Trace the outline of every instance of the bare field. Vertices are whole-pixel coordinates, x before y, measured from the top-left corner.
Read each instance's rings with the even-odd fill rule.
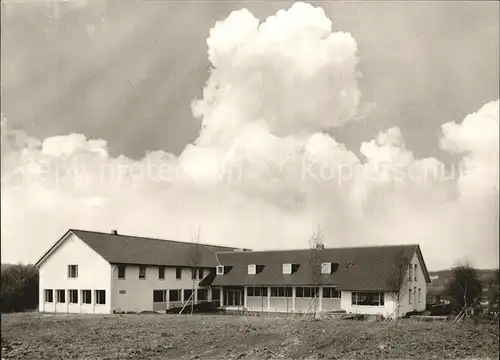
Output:
[[[2,359],[234,359],[270,359],[274,358],[317,359],[490,359],[499,359],[499,330],[497,325],[418,323],[402,320],[397,327],[390,323],[343,321],[339,320],[304,320],[268,317],[247,317],[216,315],[113,315],[107,316],[43,315],[33,314],[22,314],[2,315]]]

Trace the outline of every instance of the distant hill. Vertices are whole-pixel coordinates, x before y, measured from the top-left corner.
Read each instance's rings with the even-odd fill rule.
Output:
[[[452,269],[445,269],[447,270],[434,271],[430,271],[429,275],[431,279],[431,284],[428,285],[428,294],[436,294],[440,293],[444,290],[447,283],[452,276]],[[484,287],[487,287],[489,283],[496,284],[497,280],[496,275],[499,269],[477,269],[479,276]]]

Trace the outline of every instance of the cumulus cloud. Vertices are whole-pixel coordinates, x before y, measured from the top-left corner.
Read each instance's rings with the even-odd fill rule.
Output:
[[[405,145],[404,136],[398,128],[390,128],[362,144],[359,157],[324,131],[367,116],[372,105],[363,104],[357,82],[357,43],[350,34],[332,31],[332,24],[321,9],[300,2],[261,22],[245,9],[234,12],[214,26],[207,41],[209,58],[212,68],[201,98],[192,102],[193,114],[202,120],[199,138],[177,157],[164,151],[151,152],[140,160],[110,156],[104,139],[88,139],[81,133],[38,140],[31,138],[2,119],[2,261],[33,261],[69,227],[108,231],[116,229],[124,233],[187,240],[201,227],[202,241],[255,248],[292,248],[308,246],[308,237],[320,224],[325,234],[327,246],[409,243],[420,243],[431,268],[447,267],[458,257],[469,256],[478,266],[498,266],[498,101],[487,104],[461,122],[443,125],[442,149],[462,155],[462,161],[452,169],[434,158],[417,159]]]

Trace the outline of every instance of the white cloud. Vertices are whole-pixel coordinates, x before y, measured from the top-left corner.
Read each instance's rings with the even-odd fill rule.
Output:
[[[160,151],[153,152],[137,161],[122,156],[114,158],[108,154],[106,141],[88,139],[81,134],[53,137],[40,141],[12,128],[2,119],[2,261],[33,261],[69,227],[84,228],[187,240],[201,227],[203,241],[258,248],[308,247],[307,239],[319,223],[324,230],[327,246],[390,243],[420,243],[431,268],[450,266],[456,258],[468,254],[480,266],[498,266],[496,222],[494,204],[498,199],[498,102],[489,103],[459,124],[443,125],[442,147],[450,151],[464,153],[462,166],[469,173],[446,178],[443,164],[434,158],[418,159],[406,147],[400,129],[391,128],[361,146],[362,159],[322,131],[368,115],[361,105],[361,94],[357,84],[357,42],[347,33],[331,31],[331,23],[320,8],[298,3],[261,23],[247,9],[234,12],[225,20],[216,24],[210,33],[208,55],[213,67],[201,98],[193,102],[193,113],[202,119],[202,131],[194,144],[188,145],[179,157]],[[317,49],[314,57],[308,49]]]

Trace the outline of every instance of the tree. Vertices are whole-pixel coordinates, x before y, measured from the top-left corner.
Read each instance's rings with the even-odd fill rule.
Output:
[[[39,284],[39,278],[38,269],[31,265],[10,265],[2,264],[1,279],[1,313],[25,311],[26,310],[36,309],[38,304],[39,296],[38,288]]]
[[[194,311],[194,299],[196,288],[196,283],[198,266],[200,262],[199,239],[200,241],[200,230],[198,227],[198,231],[196,237],[192,239],[190,257],[190,262],[192,278],[192,284],[191,307],[191,316]]]
[[[472,267],[470,263],[465,260],[461,260],[456,262],[451,271],[451,277],[448,282],[446,288],[446,294],[453,299],[453,305],[461,309],[476,305],[481,295],[482,285],[479,275],[476,269]]]
[[[389,277],[387,279],[387,287],[392,291],[388,293],[390,298],[394,301],[395,306],[394,313],[393,312],[395,323],[398,319],[400,314],[400,309],[401,303],[405,295],[408,288],[408,275],[410,260],[409,256],[405,252],[403,248],[400,248],[395,254],[391,265],[391,269]]]
[[[310,245],[309,258],[309,267],[311,274],[313,289],[313,313],[315,318],[317,311],[317,297],[318,287],[320,279],[321,273],[321,252],[324,247],[324,240],[322,232],[319,226],[317,231],[313,233],[309,240]]]

